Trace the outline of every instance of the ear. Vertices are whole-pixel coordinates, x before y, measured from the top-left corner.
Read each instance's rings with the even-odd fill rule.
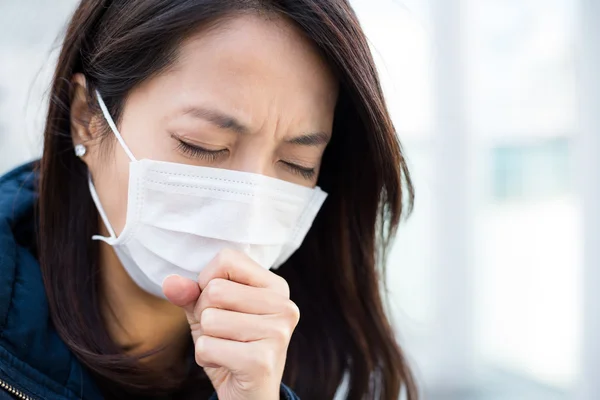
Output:
[[[86,78],[83,74],[79,73],[72,76],[71,83],[70,124],[73,146],[81,144],[88,146],[95,136],[96,130],[92,123],[92,117],[93,115],[88,103]],[[85,163],[85,155],[83,158]]]

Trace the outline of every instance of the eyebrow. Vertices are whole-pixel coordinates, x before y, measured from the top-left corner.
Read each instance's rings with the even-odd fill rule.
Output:
[[[239,134],[247,134],[250,130],[235,118],[216,110],[197,107],[189,107],[184,110],[183,115],[190,115],[196,118],[202,119],[211,123],[222,129],[229,130]],[[286,143],[299,146],[317,147],[326,145],[330,142],[331,135],[325,132],[317,132],[313,133],[305,134],[286,140]]]
[[[323,146],[328,144],[331,136],[324,132],[318,132],[307,134],[290,139],[285,142],[293,145],[306,146],[310,146],[314,147]]]
[[[190,115],[196,118],[202,119],[212,123],[222,129],[230,130],[240,134],[248,133],[249,129],[233,117],[215,110],[196,107],[191,107],[184,110],[184,115]]]

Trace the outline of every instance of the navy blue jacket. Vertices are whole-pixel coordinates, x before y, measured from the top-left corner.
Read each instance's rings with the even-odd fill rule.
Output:
[[[81,399],[98,400],[103,398],[93,379],[64,343],[53,328],[49,313],[49,309],[38,261],[35,254],[35,212],[37,175],[33,170],[33,164],[26,164],[0,177],[0,400],[14,399],[51,400]],[[288,388],[282,385],[281,398],[291,400],[299,399]]]

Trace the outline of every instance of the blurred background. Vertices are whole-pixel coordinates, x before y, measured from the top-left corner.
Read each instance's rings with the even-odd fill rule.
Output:
[[[600,112],[600,80],[594,74],[600,70],[600,2],[595,0],[353,0],[377,60],[390,109],[411,166],[417,193],[415,212],[399,231],[388,264],[390,306],[399,338],[411,360],[425,399],[444,400],[464,399],[585,400],[600,399],[600,347],[600,247]],[[0,9],[0,173],[41,154],[41,135],[49,85],[62,31],[77,0],[1,0]]]

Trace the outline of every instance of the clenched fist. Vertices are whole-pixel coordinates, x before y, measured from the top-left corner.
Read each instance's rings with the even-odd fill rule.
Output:
[[[289,287],[284,279],[260,266],[243,253],[225,249],[219,253],[199,275],[197,282],[178,276],[168,276],[163,283],[164,294],[171,302],[185,310],[195,345],[195,361],[203,367],[217,393],[220,400],[260,400],[279,399],[279,393],[289,341],[299,319],[299,309],[289,298]]]

